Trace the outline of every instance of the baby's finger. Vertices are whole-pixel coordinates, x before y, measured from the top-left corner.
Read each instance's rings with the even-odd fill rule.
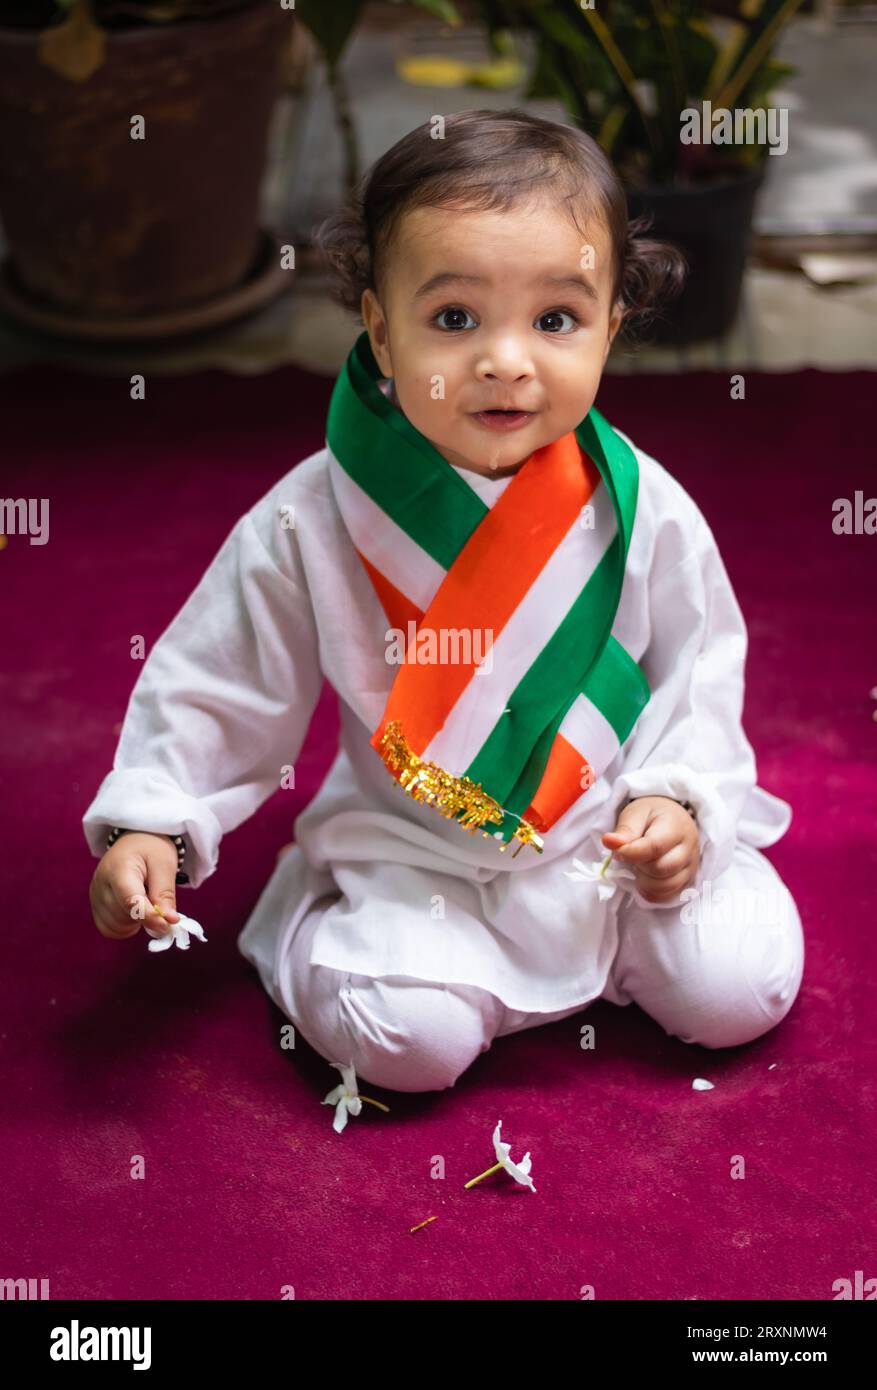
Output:
[[[126,876],[123,883],[116,872],[111,876],[97,874],[93,880],[90,892],[94,920],[101,934],[111,939],[126,939],[138,933],[141,922],[140,918],[128,903],[143,895],[143,886],[135,872]]]
[[[625,806],[619,815],[615,827],[601,836],[605,847],[614,851],[622,846],[636,841],[644,832],[649,823],[652,811],[645,799],[637,799]]]
[[[161,860],[157,863],[153,858],[147,858],[147,889],[150,911],[148,916],[144,920],[144,924],[152,928],[162,927],[164,934],[168,929],[168,923],[176,923],[181,919],[175,905],[175,886],[176,866],[169,867]]]
[[[126,939],[136,934],[140,925],[138,921],[130,921],[124,916],[120,916],[114,894],[108,901],[108,906],[97,906],[93,904],[93,917],[98,930],[104,937],[114,940]]]
[[[623,862],[637,865],[656,861],[675,847],[678,842],[678,834],[671,823],[664,819],[659,811],[640,837],[617,849],[616,854]]]
[[[179,922],[180,915],[169,905],[165,902],[158,900],[158,895],[147,894],[141,900],[142,924],[149,934],[158,937],[166,936],[169,932],[171,923]]]
[[[656,880],[646,877],[643,871],[637,870],[635,877],[635,884],[638,892],[649,902],[660,903],[669,901],[677,897],[682,890],[689,882],[691,878],[690,868],[687,868],[675,874],[671,879],[662,880],[659,884]]]
[[[147,886],[134,863],[120,867],[114,876],[113,887],[116,899],[116,915],[120,929],[115,933],[123,938],[132,935],[142,926],[148,927],[159,935],[166,935],[169,929],[167,920],[157,911],[147,892]],[[131,924],[129,930],[124,927],[126,922]]]
[[[679,842],[667,852],[655,860],[644,863],[638,868],[637,872],[659,883],[672,877],[687,868],[691,867],[692,861],[690,850],[683,842]]]

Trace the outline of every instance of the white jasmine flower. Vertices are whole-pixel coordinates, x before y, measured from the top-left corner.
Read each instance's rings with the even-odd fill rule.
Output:
[[[346,1064],[335,1061],[329,1064],[342,1072],[342,1082],[331,1090],[321,1103],[336,1105],[333,1127],[336,1133],[341,1133],[347,1125],[349,1115],[358,1116],[361,1112],[362,1102],[365,1101],[389,1113],[389,1107],[366,1096],[359,1094],[354,1065],[352,1061]]]
[[[333,1128],[337,1133],[341,1133],[347,1125],[349,1113],[358,1117],[362,1107],[357,1087],[357,1082],[353,1063],[346,1064],[334,1062],[329,1064],[342,1072],[342,1082],[330,1091],[321,1103],[336,1105]]]
[[[464,1185],[467,1189],[499,1169],[502,1168],[514,1178],[520,1184],[529,1187],[532,1192],[536,1192],[532,1179],[529,1175],[532,1165],[529,1150],[517,1165],[510,1157],[511,1145],[501,1141],[501,1121],[499,1121],[492,1136],[494,1148],[498,1162],[493,1166]]]
[[[190,947],[190,936],[194,936],[202,942],[206,942],[207,938],[201,925],[190,917],[180,914],[180,920],[175,923],[168,923],[169,932],[161,936],[149,927],[144,928],[152,939],[148,945],[149,952],[159,952],[168,950],[175,944],[179,949],[186,950]]]
[[[610,863],[614,855],[610,853],[603,861],[597,860],[589,864],[574,858],[572,862],[578,872],[564,871],[566,876],[574,881],[590,881],[596,883],[599,901],[605,901],[612,897],[620,885],[619,865]]]

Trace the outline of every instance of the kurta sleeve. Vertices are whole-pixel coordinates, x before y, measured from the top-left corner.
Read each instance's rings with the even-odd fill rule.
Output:
[[[113,764],[82,820],[91,853],[102,856],[111,826],[187,836],[184,869],[195,889],[217,868],[220,836],[241,824],[279,787],[284,766],[295,763],[322,685],[314,616],[293,535],[281,526],[271,493],[238,521],[181,610],[152,647],[130,697]]]
[[[649,645],[639,661],[653,694],[623,753],[623,770],[613,783],[611,805],[615,819],[629,796],[660,795],[691,802],[697,812],[701,849],[700,879],[714,879],[729,866],[739,834],[755,844],[771,844],[787,830],[792,814],[787,803],[757,787],[755,755],[742,727],[747,639],[744,619],[713,535],[703,515],[696,507],[693,540],[684,556],[650,588],[649,603],[651,630]]]

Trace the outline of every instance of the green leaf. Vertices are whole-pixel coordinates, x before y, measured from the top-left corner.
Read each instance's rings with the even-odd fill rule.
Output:
[[[733,107],[742,93],[750,83],[757,81],[762,66],[768,60],[782,30],[800,6],[803,0],[761,0],[757,7],[745,40],[740,49],[733,70],[714,99],[715,106]]]
[[[462,18],[452,0],[394,0],[394,3],[410,5],[454,27],[460,26],[463,22]],[[335,3],[335,0],[323,0],[323,3]]]
[[[566,97],[563,84],[544,42],[539,42],[536,59],[523,94],[523,100],[550,100],[559,98],[566,103]]]
[[[619,102],[609,110],[598,132],[597,139],[605,153],[611,157],[613,147],[630,113],[629,108],[625,103]]]
[[[749,84],[741,92],[738,100],[741,106],[757,109],[763,106],[768,107],[772,104],[769,99],[771,92],[784,78],[795,75],[798,70],[793,65],[769,59],[757,70]]]
[[[359,22],[365,6],[365,0],[310,0],[297,0],[296,14],[311,33],[322,51],[327,66],[331,72],[337,64],[350,37]]]
[[[529,77],[528,84],[523,95],[523,100],[550,100],[559,98],[571,112],[574,108],[574,94],[570,89],[553,58],[553,49],[541,34],[538,41],[535,63]]]

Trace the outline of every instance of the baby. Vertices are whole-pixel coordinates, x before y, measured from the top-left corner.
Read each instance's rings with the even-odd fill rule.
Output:
[[[326,447],[299,463],[238,521],[185,605],[154,646],[133,690],[114,761],[82,823],[97,864],[90,891],[95,924],[109,938],[177,923],[175,885],[199,886],[217,867],[219,842],[291,778],[325,676],[340,696],[340,749],[238,940],[271,997],[318,1053],[378,1085],[407,1092],[447,1088],[496,1037],[574,1014],[596,999],[638,1004],[670,1035],[711,1048],[740,1045],[771,1030],[790,1009],[801,983],[804,942],[795,900],[761,850],[788,830],[791,807],[757,786],[754,753],[741,727],[747,630],[709,525],[680,483],[593,408],[605,362],[616,332],[681,283],[681,257],[628,224],[624,187],[598,145],[581,131],[519,111],[471,111],[433,120],[409,133],[375,163],[350,204],[317,233],[339,299],[365,323],[331,396]]]

